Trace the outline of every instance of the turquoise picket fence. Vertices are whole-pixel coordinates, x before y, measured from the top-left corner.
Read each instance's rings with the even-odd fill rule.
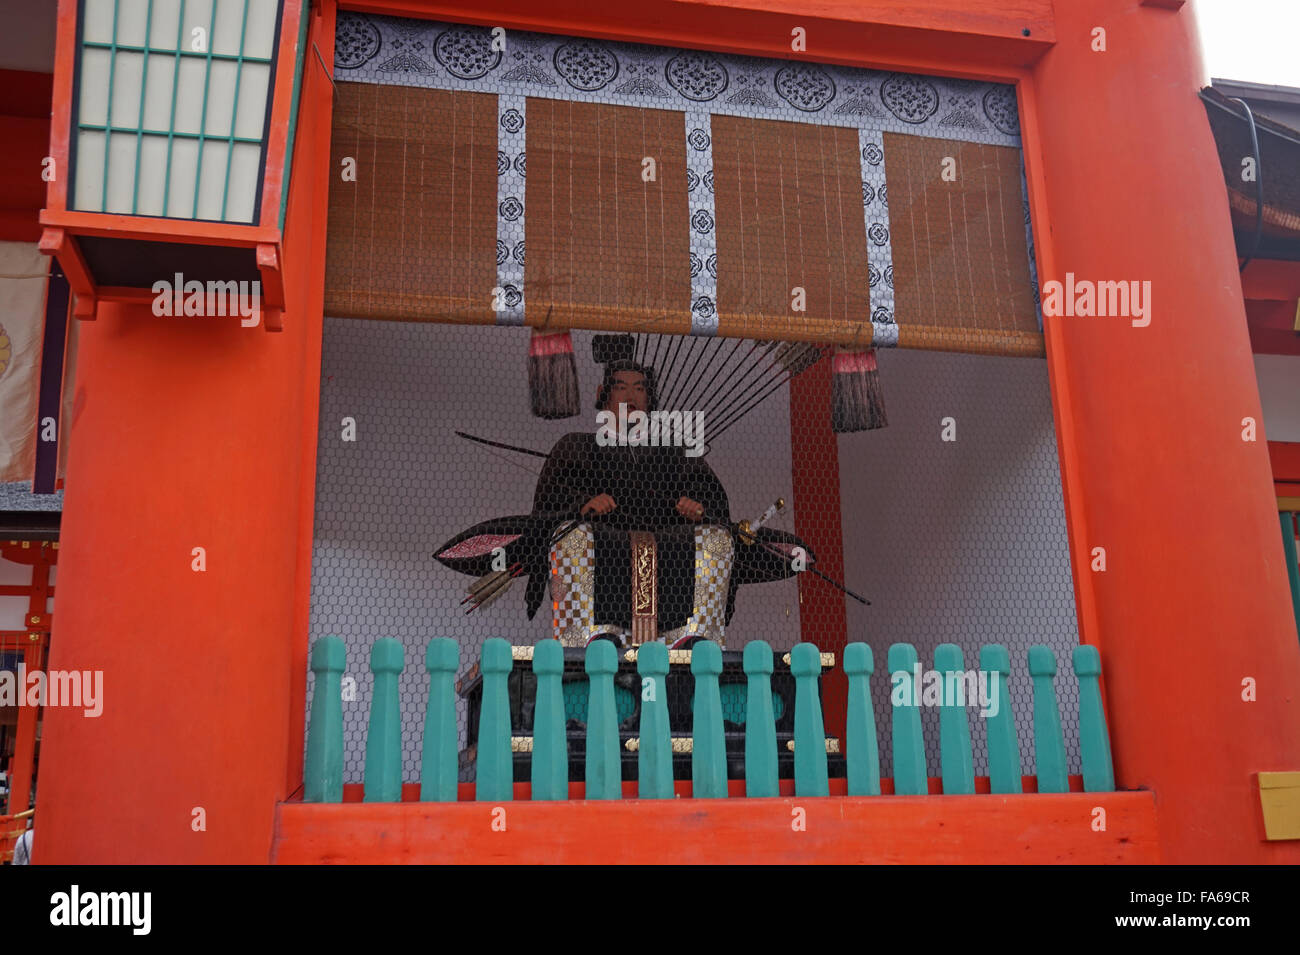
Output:
[[[569,798],[569,762],[565,715],[574,705],[565,695],[563,647],[555,640],[521,648],[495,637],[484,642],[479,664],[483,680],[476,758],[475,799],[498,802],[512,799],[515,750],[531,751],[531,798],[538,801]],[[673,798],[673,752],[690,752],[693,797],[722,798],[728,794],[720,647],[705,640],[688,651],[671,651],[660,643],[641,646],[634,660],[643,685],[638,738],[625,744],[637,751],[637,797],[649,799]],[[307,742],[304,801],[343,801],[343,725],[341,687],[346,652],[341,638],[324,636],[313,645],[310,665],[316,677]],[[429,643],[424,662],[430,677],[422,750],[421,801],[456,801],[458,790],[458,734],[454,680],[461,656],[456,640],[438,637]],[[373,645],[369,661],[374,677],[365,758],[364,799],[369,802],[400,802],[402,764],[398,680],[405,664],[402,643],[385,637]],[[618,665],[616,646],[603,639],[588,646],[584,660],[590,686],[586,704],[585,775],[587,800],[623,798],[619,726],[614,680]],[[778,795],[778,748],[771,678],[776,660],[769,644],[755,640],[745,647],[744,790],[748,798]],[[813,644],[800,643],[787,656],[794,683],[794,791],[799,796],[829,796],[828,755],[837,742],[825,738],[818,681],[823,671],[823,656]],[[842,662],[847,679],[845,762],[848,796],[881,795],[880,763],[870,681],[874,668],[873,650],[863,642],[847,645]],[[1022,793],[1022,770],[1015,718],[1007,690],[1012,660],[1005,646],[982,646],[978,662],[988,682],[986,698],[1000,703],[986,718],[991,793]],[[1055,690],[1056,660],[1049,647],[1031,647],[1026,659],[1033,686],[1033,737],[1038,792],[1068,792],[1064,736]],[[1079,689],[1079,740],[1084,791],[1113,791],[1113,767],[1099,684],[1101,669],[1096,647],[1078,646],[1071,658]],[[891,693],[895,794],[927,795],[929,772],[921,730],[920,707],[930,702],[914,693]],[[964,700],[949,692],[940,702],[940,772],[943,794],[975,793],[970,732]],[[507,679],[517,660],[530,662],[537,683],[532,737],[512,737]],[[659,691],[673,665],[689,665],[694,681],[692,736],[683,739],[670,736],[667,694]],[[951,643],[936,647],[933,670],[953,687],[965,671],[961,649]],[[889,673],[912,675],[919,658],[911,644],[893,644],[888,652]]]

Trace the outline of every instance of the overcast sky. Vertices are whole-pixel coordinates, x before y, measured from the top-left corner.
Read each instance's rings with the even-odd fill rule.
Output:
[[[1194,0],[1200,31],[1206,69],[1210,77],[1300,87],[1300,0]]]

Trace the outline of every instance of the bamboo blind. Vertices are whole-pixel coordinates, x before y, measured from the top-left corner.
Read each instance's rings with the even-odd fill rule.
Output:
[[[717,115],[712,117],[715,207],[717,226],[719,335],[869,343],[871,339],[867,256],[857,130],[845,128]],[[802,302],[794,290],[803,289]]]
[[[491,94],[429,90],[403,86],[341,82],[336,85],[325,284],[325,312],[333,316],[494,324],[493,290],[496,285],[497,179],[497,97]],[[345,157],[356,160],[356,181],[342,180]]]
[[[899,346],[1001,354],[1042,355],[1044,348],[1031,288],[1020,176],[1020,156],[1015,148],[885,133],[884,143]],[[942,177],[945,166],[956,175],[952,182]]]
[[[526,148],[528,159],[526,206],[525,318],[528,325],[574,326],[610,330],[686,333],[690,330],[689,214],[685,167],[684,114],[670,111],[534,98],[527,100]]]
[[[340,82],[335,103],[325,290],[325,312],[342,317],[494,324],[497,265],[497,97],[493,94],[441,91],[394,85]],[[527,103],[524,298],[528,325],[685,334],[691,328],[690,228],[683,113],[530,97]],[[718,335],[870,345],[872,330],[858,135],[852,128],[715,115],[711,117]],[[1027,356],[1043,354],[1028,265],[1018,149],[884,133],[898,346]],[[343,179],[344,159],[355,160],[356,181]],[[957,178],[947,182],[942,173],[949,158]]]

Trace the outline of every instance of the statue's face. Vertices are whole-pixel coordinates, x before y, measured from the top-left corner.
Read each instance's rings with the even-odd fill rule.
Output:
[[[628,412],[637,411],[646,411],[648,406],[648,397],[646,379],[643,373],[631,370],[614,372],[607,402],[607,410],[617,414],[621,403],[627,405]]]

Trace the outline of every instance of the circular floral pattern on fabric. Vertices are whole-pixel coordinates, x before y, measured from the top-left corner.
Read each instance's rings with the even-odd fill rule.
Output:
[[[878,191],[878,197],[884,206],[888,207],[887,184],[882,184]]]
[[[688,192],[693,192],[698,186],[700,179],[699,175],[692,170],[688,169],[686,174],[687,188]]]
[[[715,312],[715,307],[712,299],[707,296],[701,296],[692,303],[692,311],[696,314],[705,319],[711,318]]]
[[[703,267],[700,259],[696,253],[690,253],[690,275],[693,277],[697,276]]]
[[[508,197],[499,204],[499,212],[502,217],[509,221],[516,221],[523,213],[523,204],[515,197]]]
[[[702,181],[710,193],[713,193],[714,189],[714,173],[711,168],[703,177]]]
[[[710,254],[705,263],[707,269],[711,276],[717,279],[717,258],[716,254]]]
[[[891,310],[885,306],[878,306],[873,310],[871,318],[873,323],[886,324],[893,323],[894,319]]]
[[[526,153],[521,151],[515,158],[513,164],[514,169],[522,176],[526,177]]]
[[[1006,85],[993,85],[983,96],[983,106],[985,114],[998,130],[1008,135],[1019,135],[1020,131],[1016,99],[1013,88]]]
[[[491,35],[487,29],[458,26],[440,33],[436,39],[434,46],[435,57],[450,74],[461,79],[478,79],[501,63],[502,53],[492,49]]]
[[[498,176],[503,175],[510,169],[510,160],[504,151],[498,151],[497,156],[497,166]]]
[[[496,261],[498,266],[504,264],[508,257],[509,253],[508,247],[505,242],[498,239],[496,243]]]
[[[690,146],[697,151],[703,151],[708,149],[711,141],[709,136],[702,128],[695,128],[688,134],[687,141]]]
[[[501,115],[500,122],[501,126],[510,134],[518,133],[524,126],[524,119],[521,113],[517,109],[509,108]]]
[[[869,287],[873,288],[880,282],[881,274],[877,268],[869,265],[868,270],[868,275]]]
[[[878,246],[884,245],[888,241],[889,233],[886,227],[882,224],[878,222],[872,224],[868,230],[868,237],[872,243]]]
[[[562,45],[556,49],[553,60],[557,72],[573,88],[584,91],[594,91],[604,87],[617,76],[619,68],[617,58],[602,44],[586,40],[579,40]]]
[[[797,109],[807,112],[813,112],[823,109],[835,96],[835,85],[831,77],[818,68],[806,64],[781,68],[777,73],[774,80],[774,88],[779,95]]]
[[[889,288],[894,288],[894,271],[892,265],[885,267],[884,274],[884,279]]]
[[[525,265],[525,242],[521,240],[513,246],[513,257],[519,265]]]
[[[862,183],[863,205],[868,205],[875,199],[875,192],[871,185],[865,181]]]
[[[721,62],[707,54],[696,52],[682,52],[670,59],[665,67],[665,78],[683,97],[696,102],[712,100],[728,87],[729,75]]]
[[[357,14],[340,13],[336,29],[334,60],[336,67],[346,69],[358,68],[377,54],[381,45],[380,31],[366,18]]]
[[[710,232],[713,228],[714,223],[712,218],[707,211],[702,209],[696,211],[691,218],[691,223],[695,230],[702,234]]]
[[[883,160],[883,151],[876,143],[870,143],[863,149],[862,154],[865,161],[869,164],[874,166],[880,164]]]
[[[508,284],[502,287],[502,298],[505,306],[512,309],[518,306],[522,301],[523,296],[518,287],[512,284]]]
[[[881,85],[880,95],[883,103],[895,116],[904,122],[911,124],[921,124],[937,112],[940,102],[940,98],[935,86],[919,76],[894,73],[890,75]]]

